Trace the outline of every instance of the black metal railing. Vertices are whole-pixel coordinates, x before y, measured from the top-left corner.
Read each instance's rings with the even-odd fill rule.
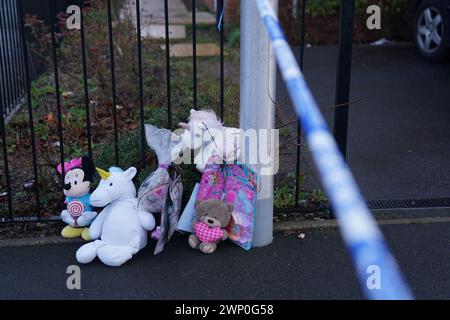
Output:
[[[20,40],[18,15],[14,0],[5,0],[0,7],[0,87],[2,92],[1,99],[1,111],[4,116],[12,113],[23,96],[25,83],[23,77],[23,60],[22,53],[19,49]]]
[[[32,83],[50,66],[52,76],[48,79],[53,87],[56,115],[55,124],[56,148],[58,161],[63,162],[68,157],[64,150],[71,148],[63,141],[67,133],[63,125],[64,100],[61,96],[60,59],[57,49],[60,45],[60,21],[56,13],[64,12],[69,5],[75,4],[81,7],[81,24],[79,32],[80,41],[78,50],[80,55],[83,105],[85,115],[84,132],[87,143],[86,147],[89,155],[94,158],[94,135],[96,123],[91,120],[92,113],[91,94],[89,82],[91,73],[88,55],[89,44],[86,40],[84,15],[91,1],[83,0],[1,0],[0,13],[0,116],[1,151],[0,170],[0,222],[16,222],[52,219],[56,218],[42,213],[46,201],[41,181],[47,179],[38,160],[40,147],[36,125],[45,120],[36,119],[38,108],[33,98]],[[343,1],[341,3],[335,102],[335,117],[334,134],[343,154],[346,150],[349,95],[350,87],[354,1]],[[122,155],[120,145],[118,104],[120,95],[118,88],[117,73],[121,64],[116,65],[116,54],[114,26],[114,11],[116,0],[102,0],[105,5],[106,29],[105,56],[107,60],[107,94],[111,107],[112,129],[111,153],[114,165],[126,165],[120,161]],[[137,100],[136,112],[139,117],[139,135],[135,137],[139,147],[139,161],[141,170],[145,170],[147,164],[144,125],[146,117],[145,110],[145,68],[141,30],[141,6],[144,0],[127,1],[132,4],[136,17],[136,43],[131,44],[135,50],[137,58],[136,70],[126,70],[136,75]],[[174,128],[173,120],[177,113],[173,84],[177,79],[172,74],[175,63],[171,64],[169,0],[163,0],[164,4],[165,50],[165,61],[157,61],[164,67],[165,85],[166,127],[170,129]],[[301,203],[302,139],[300,123],[297,122],[295,141],[295,178],[290,179],[291,192],[294,198],[289,207],[275,208],[275,212],[292,213],[304,213],[327,210],[327,206],[306,207]],[[20,167],[15,163],[14,154],[9,148],[14,147],[14,130],[8,122],[22,104],[26,121],[26,134],[30,148],[28,162]],[[197,56],[197,0],[191,0],[192,28],[192,102],[192,107],[197,110],[200,99]],[[31,30],[25,23],[26,19],[34,15],[46,22],[50,27],[48,31],[50,48],[46,63],[37,52],[39,44],[33,37]],[[218,113],[223,120],[225,114],[225,27],[222,19],[222,24],[217,32],[220,49],[219,60],[219,88],[217,103]],[[17,191],[17,173],[22,170],[31,172],[32,180],[32,193],[27,193],[27,201],[33,204],[26,216],[17,213],[17,207],[23,198],[18,200],[13,197]],[[301,1],[299,66],[303,69],[303,64],[305,49],[305,16],[307,1]],[[225,1],[217,0],[217,18],[222,14]],[[370,203],[372,209],[379,209],[383,205]],[[395,203],[385,207],[393,208],[400,205]],[[443,204],[432,204],[438,206]]]
[[[18,12],[18,2],[15,0],[2,0],[0,8],[0,64],[1,112],[6,118],[6,123],[18,108],[24,97],[25,92],[24,63],[23,53],[20,49],[21,43],[20,25],[21,21]],[[31,16],[35,15],[45,21],[50,21],[50,16],[49,11],[45,6],[42,0],[25,0],[21,2],[24,12]],[[38,55],[31,51],[29,55],[30,73],[30,79],[35,80],[44,70],[44,65]],[[57,3],[56,10],[61,10],[67,6],[71,1],[63,0]],[[26,32],[26,36],[31,47],[36,45],[30,33]]]
[[[5,4],[0,11],[1,19],[0,65],[1,71],[1,106],[4,116],[21,99],[25,97],[28,127],[31,147],[31,163],[33,174],[35,213],[24,218],[14,215],[13,191],[11,185],[10,165],[5,117],[0,117],[3,161],[4,183],[6,191],[7,213],[0,212],[0,222],[30,221],[50,218],[42,216],[40,181],[38,164],[34,110],[31,88],[32,81],[38,77],[43,68],[40,58],[29,48],[34,45],[32,36],[25,24],[25,16],[34,15],[49,23],[50,47],[50,57],[55,98],[56,118],[56,133],[59,149],[58,160],[62,162],[66,161],[64,138],[63,111],[59,60],[57,50],[59,43],[57,36],[59,29],[57,13],[66,11],[67,6],[74,4],[79,5],[81,10],[79,37],[80,37],[80,53],[82,69],[82,89],[84,97],[85,123],[84,128],[87,141],[87,153],[93,158],[93,124],[91,120],[91,106],[89,84],[89,69],[85,29],[84,12],[90,1],[78,0],[61,1],[57,0],[2,0]],[[109,71],[113,140],[114,165],[120,166],[118,102],[114,29],[113,0],[105,0],[106,7]],[[147,167],[144,123],[145,115],[144,103],[145,99],[141,26],[141,0],[133,2],[136,18],[137,86],[137,95],[140,133],[139,137],[141,170]],[[336,83],[348,82],[350,73],[349,56],[343,53],[351,53],[351,35],[352,25],[348,19],[352,9],[343,3],[341,13],[348,23],[341,23],[341,34],[339,67],[340,73]],[[169,0],[164,0],[166,100],[167,112],[167,128],[173,129],[171,62]],[[289,212],[308,212],[326,209],[325,207],[305,208],[300,204],[301,140],[301,126],[298,122],[295,142],[296,156],[296,174],[294,186],[295,204],[288,208],[276,208],[276,211]],[[192,0],[192,108],[198,109],[197,18],[196,14],[197,0]],[[225,74],[224,61],[225,33],[224,18],[218,31],[220,51],[219,60],[219,93],[218,106],[220,117],[224,119],[225,107]],[[301,37],[299,61],[302,68],[305,49],[305,19],[306,1],[302,1],[300,28]],[[337,85],[337,99],[340,104],[348,103],[348,85]],[[224,0],[219,0],[217,4],[217,21],[223,12]],[[13,50],[14,54],[7,54],[8,50]],[[340,132],[341,138],[347,134]]]
[[[85,115],[86,121],[85,126],[88,154],[93,158],[92,125],[90,116],[89,77],[83,10],[89,5],[89,1],[77,0],[66,1],[52,0],[2,0],[1,18],[0,22],[2,26],[0,47],[1,57],[1,107],[4,114],[8,113],[14,104],[25,97],[26,111],[28,115],[29,139],[30,137],[34,192],[34,214],[23,217],[14,215],[13,192],[11,185],[10,163],[7,138],[7,128],[4,116],[0,117],[2,146],[4,179],[7,203],[7,213],[0,213],[0,222],[15,222],[54,219],[55,217],[42,217],[39,172],[37,158],[34,110],[31,88],[32,81],[37,78],[44,68],[38,57],[30,47],[35,46],[30,30],[25,26],[26,17],[35,15],[50,25],[49,31],[51,46],[50,56],[56,108],[56,122],[60,162],[65,162],[65,152],[62,103],[61,96],[61,85],[59,60],[57,51],[59,44],[57,37],[59,26],[57,16],[58,12],[65,12],[69,5],[79,5],[81,9],[80,30],[79,29]],[[119,134],[117,104],[116,71],[114,36],[113,0],[106,0],[109,63],[111,87],[111,100],[113,119],[113,136],[115,165],[120,166]],[[138,96],[140,126],[141,170],[146,168],[146,149],[144,123],[145,116],[144,111],[143,59],[142,54],[141,27],[141,0],[134,1],[136,17]],[[169,19],[168,0],[164,0],[165,30],[167,122],[167,128],[173,128],[172,113],[171,69]],[[197,66],[197,31],[196,14],[197,0],[192,0],[192,48],[193,52],[192,65],[192,87],[193,107],[197,108],[198,101]],[[220,115],[223,116],[224,111],[224,34],[222,25],[220,36]],[[222,11],[223,1],[220,1],[218,12]]]

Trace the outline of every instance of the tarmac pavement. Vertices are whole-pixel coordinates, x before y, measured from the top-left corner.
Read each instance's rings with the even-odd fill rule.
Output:
[[[362,299],[362,294],[337,228],[303,230],[305,238],[300,240],[295,233],[288,235],[276,233],[273,244],[263,248],[255,248],[248,252],[230,243],[222,243],[215,254],[206,255],[192,249],[188,246],[186,237],[179,235],[169,243],[165,251],[157,256],[153,256],[153,243],[139,253],[128,263],[118,268],[107,267],[97,260],[90,264],[81,266],[81,290],[69,290],[66,286],[68,265],[76,264],[75,253],[80,244],[75,243],[26,247],[0,248],[0,299],[7,299],[228,299]],[[450,282],[447,277],[450,269],[450,223],[385,225],[381,227],[417,299],[450,299]]]
[[[401,44],[384,46],[355,46],[353,54],[350,102],[354,102],[350,107],[348,141],[348,162],[366,198],[370,200],[379,199],[414,199],[444,197],[450,197],[450,126],[450,63],[444,64],[431,63],[418,56],[412,44]],[[333,123],[334,102],[336,77],[337,47],[333,46],[306,47],[304,66],[305,77],[331,128]],[[278,107],[286,119],[295,119],[295,113],[291,105],[281,78],[278,75],[277,88],[277,99]],[[303,164],[301,168],[311,173],[310,178],[314,177],[313,165],[309,159],[309,165]],[[310,180],[312,187],[320,186],[317,179]],[[300,49],[294,48],[294,52],[298,53]]]

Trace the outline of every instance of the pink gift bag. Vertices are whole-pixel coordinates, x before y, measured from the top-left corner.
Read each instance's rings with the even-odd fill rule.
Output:
[[[257,179],[257,175],[249,168],[245,165],[241,164],[221,164],[210,163],[206,167],[201,180],[197,196],[197,200],[203,200],[214,199],[226,201],[228,203],[233,204],[234,208],[231,221],[227,228],[229,235],[229,239],[238,245],[247,250],[251,249],[252,243],[254,226],[256,211],[257,189],[258,184]]]

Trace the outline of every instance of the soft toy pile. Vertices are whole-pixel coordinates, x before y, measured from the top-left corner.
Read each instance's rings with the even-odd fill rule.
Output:
[[[180,227],[181,220],[190,221],[188,229],[191,233],[188,240],[190,246],[208,254],[215,252],[219,242],[229,239],[247,250],[251,248],[255,216],[257,188],[257,175],[245,165],[238,163],[240,152],[240,129],[224,127],[213,111],[203,110],[199,111],[191,110],[188,123],[179,123],[184,132],[180,135],[149,125],[145,125],[147,142],[150,148],[154,150],[158,161],[158,168],[147,177],[137,192],[133,180],[137,173],[137,169],[133,167],[123,170],[117,167],[112,167],[107,171],[96,167],[91,159],[85,156],[59,165],[57,169],[64,181],[64,189],[66,209],[62,210],[61,217],[67,225],[62,231],[62,236],[67,238],[80,237],[90,242],[80,247],[76,253],[77,262],[84,264],[92,262],[96,257],[105,264],[111,266],[121,266],[146,246],[150,230],[152,239],[157,240],[154,255],[161,252],[176,230],[187,230]],[[194,161],[198,170],[202,173],[202,179],[195,189],[180,221],[183,186],[180,175],[173,170],[173,176],[168,172],[173,163],[177,163],[182,159],[190,159],[190,151],[197,151]],[[90,187],[94,177],[96,170],[101,178],[96,190],[90,195]],[[102,208],[98,214],[93,208]],[[160,223],[156,228],[155,216]]]
[[[190,231],[195,234],[189,238],[190,247],[198,248],[205,253],[210,253],[214,252],[221,233],[217,228],[226,228],[228,237],[237,244],[247,250],[251,248],[253,235],[256,207],[258,179],[256,174],[246,165],[237,163],[240,155],[241,145],[240,129],[224,126],[212,110],[191,110],[190,114],[189,123],[180,123],[180,126],[186,130],[182,135],[179,144],[173,149],[172,158],[174,162],[185,154],[188,149],[196,150],[197,154],[194,160],[197,168],[202,173],[202,177],[196,198],[196,213],[191,211],[182,213],[193,216],[190,219],[182,216],[182,220],[194,220],[194,226]],[[200,236],[205,233],[214,235],[209,243],[201,240]],[[224,207],[228,207],[231,212],[231,217],[226,222],[224,218]],[[211,216],[213,222],[207,223]],[[197,214],[197,220],[193,217]]]

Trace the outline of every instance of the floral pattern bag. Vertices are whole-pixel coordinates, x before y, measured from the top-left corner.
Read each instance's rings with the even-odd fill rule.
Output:
[[[258,179],[256,174],[247,166],[243,164],[223,164],[209,163],[206,167],[202,177],[197,196],[197,200],[203,200],[214,199],[226,201],[228,203],[233,204],[234,208],[231,221],[227,228],[229,235],[229,239],[248,251],[252,246],[253,234],[256,211],[256,207]]]

